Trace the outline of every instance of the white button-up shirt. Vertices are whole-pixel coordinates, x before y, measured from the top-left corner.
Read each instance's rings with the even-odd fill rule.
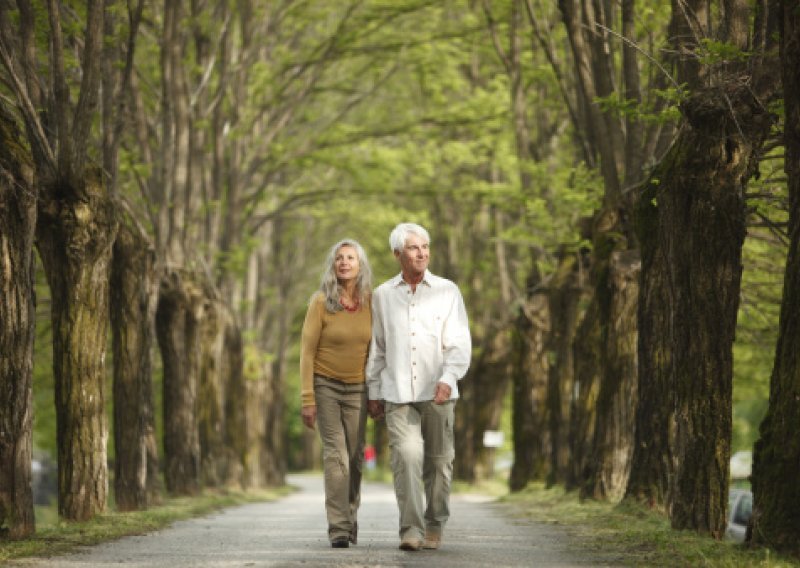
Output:
[[[399,274],[374,290],[372,301],[373,319],[372,337],[366,371],[366,379],[369,399],[400,403],[433,400],[436,382],[445,382],[451,389],[451,399],[458,398],[457,381],[467,373],[471,356],[471,340],[466,311],[461,293],[452,281],[436,276],[426,270],[423,280],[416,287],[415,293]]]

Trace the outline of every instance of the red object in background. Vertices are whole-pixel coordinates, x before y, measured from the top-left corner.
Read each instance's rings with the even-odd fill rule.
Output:
[[[373,445],[366,445],[364,449],[364,457],[366,464],[367,468],[371,469],[375,467],[376,463],[376,451]]]

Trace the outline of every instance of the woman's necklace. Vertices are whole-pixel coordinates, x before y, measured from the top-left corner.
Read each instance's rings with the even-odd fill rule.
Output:
[[[340,297],[339,302],[342,307],[347,311],[352,313],[353,312],[357,311],[359,308],[359,303],[356,301],[351,305],[346,304],[343,297]]]

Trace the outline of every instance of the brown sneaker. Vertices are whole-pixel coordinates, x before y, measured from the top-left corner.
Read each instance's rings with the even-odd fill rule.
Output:
[[[400,544],[399,549],[406,551],[418,551],[422,547],[423,543],[420,539],[417,539],[408,537],[403,539]]]
[[[441,543],[441,534],[427,532],[422,547],[425,549],[435,550],[439,548]]]

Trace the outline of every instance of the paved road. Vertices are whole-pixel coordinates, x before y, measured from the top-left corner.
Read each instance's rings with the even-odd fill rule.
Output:
[[[53,568],[83,568],[152,567],[159,568],[208,567],[407,567],[423,566],[434,567],[532,566],[541,567],[595,566],[608,564],[571,550],[569,539],[559,527],[510,518],[505,507],[479,496],[455,495],[451,496],[451,517],[446,530],[442,547],[436,551],[405,552],[398,549],[397,510],[391,486],[365,482],[359,516],[360,533],[358,546],[347,549],[331,549],[327,540],[321,477],[312,475],[289,476],[289,482],[301,490],[276,502],[246,505],[225,510],[207,517],[176,523],[169,528],[155,533],[127,538],[87,549],[79,553],[50,559],[31,559],[15,562],[13,566],[31,566]]]

